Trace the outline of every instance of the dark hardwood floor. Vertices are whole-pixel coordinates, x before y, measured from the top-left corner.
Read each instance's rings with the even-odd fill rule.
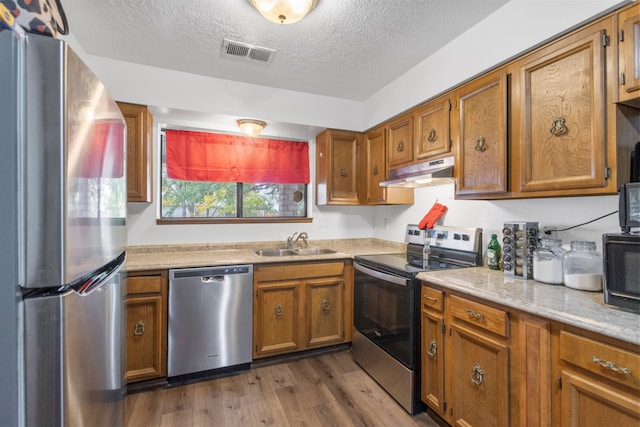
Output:
[[[136,393],[127,395],[127,427],[152,426],[182,427],[203,426],[426,426],[435,427],[439,425],[425,413],[411,416],[397,403],[354,362],[349,350],[334,352],[275,363],[255,363],[250,370],[241,373],[206,381]]]

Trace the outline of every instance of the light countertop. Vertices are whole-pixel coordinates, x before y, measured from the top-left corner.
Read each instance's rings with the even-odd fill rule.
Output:
[[[632,343],[640,346],[640,315],[624,311],[604,304],[602,292],[590,292],[571,289],[564,286],[552,285],[505,276],[503,272],[491,270],[485,267],[468,268],[423,272],[418,274],[419,279],[492,302]],[[362,239],[310,240],[308,246],[332,249],[337,253],[318,255],[272,257],[258,256],[252,250],[283,247],[283,242],[251,242],[227,244],[162,245],[128,247],[126,269],[130,271],[212,266],[348,259],[358,255],[372,254],[401,253],[406,251],[406,244],[370,238]]]
[[[485,267],[469,268],[418,273],[419,279],[489,301],[536,315],[635,344],[640,346],[640,315],[609,306],[604,304],[604,294],[600,292],[592,292],[576,290],[560,285],[550,285],[531,280],[525,280],[504,275],[502,271],[491,270]]]

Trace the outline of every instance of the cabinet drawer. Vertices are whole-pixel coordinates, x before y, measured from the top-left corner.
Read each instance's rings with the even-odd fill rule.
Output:
[[[501,336],[508,337],[508,317],[507,312],[456,296],[450,296],[450,310],[453,317],[471,324]]]
[[[307,278],[312,278],[335,276],[339,276],[343,274],[344,270],[344,262],[328,262],[326,263],[320,263],[285,265],[264,267],[258,267],[255,272],[259,282],[265,282],[279,280],[295,280]]]
[[[636,390],[640,390],[640,355],[629,352],[604,343],[599,342],[564,331],[560,332],[560,357],[563,361],[581,368],[615,382],[631,387]]]
[[[423,285],[422,288],[422,295],[421,299],[423,306],[441,312],[443,311],[443,295],[442,291],[436,290]]]
[[[162,288],[163,278],[160,274],[156,276],[129,276],[127,279],[127,295],[143,294],[156,293],[161,293]]]

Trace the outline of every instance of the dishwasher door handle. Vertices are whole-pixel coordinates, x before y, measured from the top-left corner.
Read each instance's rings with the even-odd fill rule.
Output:
[[[210,283],[223,281],[225,278],[225,276],[223,275],[219,275],[215,276],[203,276],[201,277],[201,281],[204,283]]]

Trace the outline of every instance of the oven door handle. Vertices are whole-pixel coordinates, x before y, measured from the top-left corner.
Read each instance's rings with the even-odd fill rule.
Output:
[[[359,271],[370,276],[372,276],[385,281],[402,286],[407,286],[407,284],[410,279],[405,278],[388,274],[374,270],[359,264],[354,262],[354,268]]]

